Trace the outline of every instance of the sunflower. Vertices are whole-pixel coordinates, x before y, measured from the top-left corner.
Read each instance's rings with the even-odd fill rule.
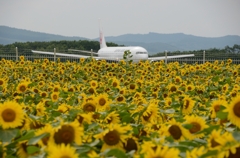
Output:
[[[40,91],[40,95],[43,99],[44,98],[48,97],[48,93],[46,91],[42,91],[41,93]]]
[[[124,150],[124,146],[123,143],[125,143],[127,138],[129,137],[127,133],[131,131],[132,129],[130,125],[122,126],[118,124],[110,124],[109,126],[108,124],[108,129],[104,130],[104,131],[94,136],[95,138],[100,139],[105,143],[102,146],[101,152],[105,151],[107,149],[111,149],[116,148],[122,150]]]
[[[136,83],[130,83],[128,86],[129,91],[132,92],[136,92],[136,89],[138,89],[138,87]]]
[[[178,90],[178,86],[174,84],[170,83],[168,86],[169,93],[170,92],[176,92]]]
[[[193,91],[195,88],[196,87],[192,84],[188,84],[190,85],[187,85],[185,91]]]
[[[201,156],[206,153],[207,150],[206,150],[204,146],[202,146],[198,148],[194,148],[190,151],[186,151],[186,158],[196,158]]]
[[[25,158],[38,155],[39,153],[39,151],[32,154],[30,154],[27,152],[27,148],[30,146],[27,144],[27,141],[21,141],[23,142],[19,142],[17,145],[17,154],[19,158]],[[39,145],[34,145],[37,147],[39,147]]]
[[[178,122],[174,119],[173,119],[169,121],[169,124],[168,129],[166,134],[173,137],[173,139],[177,141],[184,140],[184,137],[188,137],[189,132],[184,128],[182,126],[180,122]]]
[[[190,98],[190,97],[186,95],[183,99],[183,103],[182,112],[184,114],[190,114],[192,111],[195,104],[195,101],[191,99],[193,98]]]
[[[180,84],[182,82],[182,78],[180,76],[176,76],[174,80],[176,84]]]
[[[204,134],[203,133],[197,134],[197,132],[201,131],[209,126],[206,125],[206,123],[201,117],[197,116],[185,116],[185,118],[186,122],[184,123],[189,124],[193,126],[189,129],[189,131],[191,134],[192,139],[196,138],[200,138],[204,136]]]
[[[60,144],[64,143],[65,145],[70,144],[74,142],[79,145],[82,143],[82,138],[81,138],[83,135],[83,128],[78,125],[80,124],[76,121],[74,121],[70,123],[63,123],[58,127],[54,129],[54,133],[52,134],[50,140],[52,141],[50,142],[56,144]]]
[[[96,89],[98,86],[98,82],[94,80],[90,81],[90,84],[91,88]]]
[[[59,105],[57,111],[58,111],[62,113],[66,113],[71,107],[68,105],[64,103],[63,103]]]
[[[41,103],[38,103],[36,107],[37,115],[38,116],[44,116],[46,108],[45,109],[45,104],[43,102],[39,102]]]
[[[76,149],[75,148],[70,146],[69,144],[65,145],[66,144],[61,144],[59,145],[55,145],[51,146],[48,148],[49,154],[47,158],[77,158],[80,156],[76,153]]]
[[[22,61],[25,59],[24,56],[20,56],[19,59]]]
[[[106,93],[102,93],[98,95],[95,99],[97,103],[99,111],[104,111],[109,109],[111,107],[109,106],[111,102],[109,98],[108,100],[108,94]]]
[[[1,125],[3,129],[14,128],[21,126],[24,120],[24,111],[22,109],[21,105],[16,102],[12,101],[7,101],[2,104],[0,104],[0,125]]]
[[[142,122],[145,123],[153,122],[157,120],[159,116],[159,111],[158,104],[154,103],[154,101],[150,101],[149,105],[148,105],[146,110],[144,111],[142,116],[141,117]]]
[[[179,158],[180,151],[178,149],[174,148],[169,148],[168,146],[164,146],[158,145],[153,148],[149,148],[149,149],[144,155],[144,157],[151,158],[158,158],[156,157],[163,158]]]
[[[219,110],[220,112],[220,107],[221,105],[226,106],[226,101],[222,100],[215,100],[211,103],[211,106],[210,110],[211,116],[209,117],[214,118],[216,118],[216,114]]]
[[[4,86],[6,83],[5,79],[1,78],[0,79],[0,86]]]
[[[93,100],[87,100],[89,101],[84,101],[81,106],[82,106],[83,111],[86,112],[95,112],[97,108],[97,103]]]
[[[239,128],[240,128],[240,96],[235,97],[233,100],[232,100],[230,104],[227,108],[226,110],[228,113],[228,119],[235,125]]]
[[[113,77],[111,81],[110,84],[111,82],[111,87],[112,87],[120,89],[120,81],[115,77],[114,78]]]
[[[108,124],[112,123],[115,124],[120,123],[120,118],[118,113],[115,112],[117,111],[112,111],[114,112],[109,113],[105,119],[104,118],[104,122],[108,123]]]
[[[220,128],[219,130],[215,130],[215,128],[209,135],[207,140],[208,144],[207,144],[209,149],[212,150],[219,150],[221,149],[224,142],[225,142],[223,137],[222,136]]]
[[[53,92],[60,92],[61,88],[62,87],[58,84],[57,84],[53,86]]]
[[[123,95],[118,95],[115,99],[117,103],[125,103],[126,99]]]
[[[51,94],[51,98],[53,102],[57,102],[59,98],[59,92],[54,92]]]
[[[133,151],[131,150],[135,150],[135,154],[139,149],[140,147],[139,146],[138,139],[137,138],[132,136],[132,137],[127,138],[125,143],[123,145],[125,146],[123,146],[125,151],[128,152]]]
[[[36,129],[35,135],[38,136],[39,136],[45,133],[47,133],[50,135],[47,135],[41,139],[40,139],[38,143],[39,143],[40,146],[47,146],[48,144],[49,139],[50,137],[53,133],[53,129],[50,124],[46,124],[44,127],[37,130]]]
[[[94,114],[90,113],[86,114],[82,113],[83,114],[78,114],[75,119],[76,120],[78,121],[81,126],[83,123],[84,122],[88,123],[86,124],[91,124],[92,120],[93,120],[93,116],[92,115]]]
[[[17,89],[18,94],[19,93],[23,93],[27,91],[29,82],[22,82],[18,84]]]

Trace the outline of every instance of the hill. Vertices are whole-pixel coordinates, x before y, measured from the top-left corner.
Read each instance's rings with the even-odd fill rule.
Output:
[[[184,33],[167,34],[153,33],[151,32],[147,34],[127,34],[119,36],[113,37],[106,37],[106,41],[110,41],[115,43],[118,44],[123,44],[127,46],[133,45],[137,45],[142,46],[148,50],[150,52],[162,52],[166,50],[169,51],[186,51],[197,50],[215,48],[222,49],[226,46],[232,46],[235,44],[240,44],[240,36],[232,35],[230,35],[222,37],[216,37],[212,38],[208,37],[202,37],[190,35],[182,34]]]
[[[31,31],[22,29],[13,28],[6,26],[0,26],[0,44],[6,45],[7,44],[11,44],[15,42],[24,42],[43,41],[51,41],[70,40],[88,40],[87,38],[79,37],[69,37],[58,35],[44,33]]]
[[[160,52],[162,52],[166,50],[171,52],[174,51],[187,51],[208,49],[212,48],[223,49],[226,45],[231,47],[235,44],[240,44],[240,36],[234,35],[230,35],[222,37],[202,37],[190,35],[182,34],[184,33],[163,34],[151,32],[147,34],[126,34],[118,36],[111,36],[105,37],[107,42],[113,42],[119,45],[132,46],[141,46],[147,49],[150,54],[154,54]],[[58,35],[43,33],[14,28],[9,27],[5,26],[0,26],[0,44],[4,45],[9,44],[16,42],[22,42],[45,41],[49,41],[72,40],[94,40],[98,41],[100,38],[90,39],[82,37],[69,37]]]

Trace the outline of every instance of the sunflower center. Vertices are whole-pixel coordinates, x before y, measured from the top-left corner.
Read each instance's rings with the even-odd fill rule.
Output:
[[[23,92],[27,89],[26,88],[23,84],[22,86],[19,87],[21,88],[19,88],[21,92]]]
[[[90,103],[86,103],[83,108],[84,111],[87,112],[94,112],[96,108],[95,107],[94,105]]]
[[[185,110],[186,109],[189,107],[189,102],[190,104],[189,100],[186,100],[186,102],[184,106]]]
[[[131,90],[134,90],[135,89],[135,85],[133,84],[131,84],[130,87]]]
[[[211,141],[211,147],[213,148],[219,145],[221,145],[213,139]]]
[[[87,91],[92,94],[94,93],[94,89],[92,88],[91,88]]]
[[[77,121],[78,119],[78,121],[81,125],[84,119],[84,117],[83,117],[80,115],[79,114]]]
[[[0,81],[0,85],[3,85],[3,81],[1,79]]]
[[[233,153],[231,152],[230,151],[229,158],[236,158],[240,157],[240,147],[236,148],[236,153],[235,154],[231,154]]]
[[[42,97],[46,97],[47,96],[46,93],[42,93],[41,95]]]
[[[217,112],[220,110],[220,105],[216,105],[215,107],[214,105],[214,111]]]
[[[174,86],[173,85],[170,89],[171,92],[173,92],[177,90],[178,89]]]
[[[168,130],[171,135],[174,139],[180,139],[181,135],[182,137],[182,132],[180,128],[176,125],[172,125],[169,129],[170,130]]]
[[[47,146],[48,142],[48,141],[50,137],[48,136],[49,137],[45,137],[41,139],[43,143],[43,144]]]
[[[189,131],[191,132],[189,133],[195,133],[201,130],[201,128],[200,124],[196,122],[192,122],[191,125],[192,123],[192,127]]]
[[[144,120],[147,121],[148,121],[152,114],[152,113],[151,111],[148,115],[144,116],[143,117]]]
[[[15,120],[16,116],[16,114],[14,110],[10,109],[5,109],[2,113],[2,117],[5,122],[13,122]]]
[[[122,101],[125,99],[121,96],[117,98],[117,101],[121,102]]]
[[[99,105],[104,106],[106,104],[106,100],[103,98],[102,97],[99,101]]]
[[[118,84],[115,82],[113,82],[112,86],[115,87],[117,87]]]
[[[67,125],[63,125],[60,130],[57,131],[54,135],[54,139],[57,144],[59,144],[64,143],[65,145],[69,143],[73,142],[74,138],[74,131],[73,127]]]
[[[124,143],[124,149],[128,152],[132,150],[138,151],[137,150],[138,148],[136,142],[133,140],[135,139],[129,138],[126,143],[126,146]]]
[[[118,144],[120,140],[120,136],[118,132],[115,130],[108,132],[103,138],[105,143],[108,145],[114,145]]]
[[[68,155],[64,155],[59,158],[72,158],[68,156],[66,156]]]
[[[53,95],[53,99],[56,100],[57,100],[58,96],[57,95]]]
[[[236,103],[233,108],[234,114],[238,117],[240,117],[240,101]]]

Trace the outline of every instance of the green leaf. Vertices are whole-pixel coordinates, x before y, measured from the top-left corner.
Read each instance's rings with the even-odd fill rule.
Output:
[[[3,142],[9,142],[10,143],[13,138],[16,137],[19,132],[19,129],[9,129],[5,130],[1,129],[0,132],[0,140]]]
[[[190,129],[194,126],[191,124],[183,124],[182,126],[187,129]]]
[[[218,153],[218,151],[216,150],[209,150],[209,151],[201,156],[199,157],[202,158],[206,158],[210,156],[214,156],[212,155],[216,156]]]
[[[35,131],[31,130],[29,131],[23,136],[16,140],[19,141],[28,140],[32,138],[33,136],[34,138],[34,132]]]
[[[40,148],[39,148],[35,146],[28,146],[27,148],[27,152],[28,154],[32,154],[40,151]]]
[[[229,113],[220,111],[216,113],[216,117],[217,117],[223,120],[226,119],[227,119],[228,115],[228,114]]]
[[[128,156],[121,150],[117,149],[113,149],[111,150],[106,153],[106,156],[112,156],[110,157],[115,156],[117,158],[128,158]]]
[[[234,131],[232,134],[235,140],[238,140],[236,141],[240,142],[240,131]]]
[[[161,110],[162,113],[171,114],[175,113],[175,109],[169,109],[165,110]]]
[[[32,138],[28,141],[28,144],[31,145],[35,144],[41,139],[46,137],[50,135],[49,133],[44,133],[38,136],[36,136]]]

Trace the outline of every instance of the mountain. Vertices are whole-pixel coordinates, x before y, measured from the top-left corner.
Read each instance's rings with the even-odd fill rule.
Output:
[[[168,51],[180,51],[201,50],[213,48],[223,49],[227,45],[231,47],[235,44],[240,45],[240,36],[235,35],[231,35],[220,37],[202,37],[190,35],[182,34],[184,33],[164,34],[151,32],[147,34],[126,34],[118,36],[111,36],[105,37],[106,41],[115,43],[120,45],[131,46],[141,46],[147,49],[150,54],[153,54],[167,50]],[[30,41],[28,42],[39,41],[50,41],[71,40],[99,40],[99,38],[91,39],[80,37],[69,37],[58,35],[44,33],[36,32],[4,26],[0,26],[0,44],[10,44],[16,42],[25,42]]]
[[[228,45],[228,46],[232,46],[235,44],[240,44],[240,36],[234,35],[230,35],[222,37],[202,37],[190,35],[182,34],[184,33],[167,34],[153,33],[151,32],[147,34],[127,34],[114,37],[113,36],[109,37],[106,37],[106,41],[110,41],[115,43],[118,44],[123,44],[127,46],[136,45],[142,46],[147,49],[150,53],[153,52],[162,52],[166,50],[169,51],[184,51],[197,50],[215,48],[221,49]]]
[[[6,45],[7,44],[11,44],[15,42],[25,42],[42,41],[51,41],[68,40],[89,40],[89,39],[81,37],[69,37],[58,35],[43,33],[37,32],[21,29],[13,28],[6,26],[0,26],[0,44]]]

